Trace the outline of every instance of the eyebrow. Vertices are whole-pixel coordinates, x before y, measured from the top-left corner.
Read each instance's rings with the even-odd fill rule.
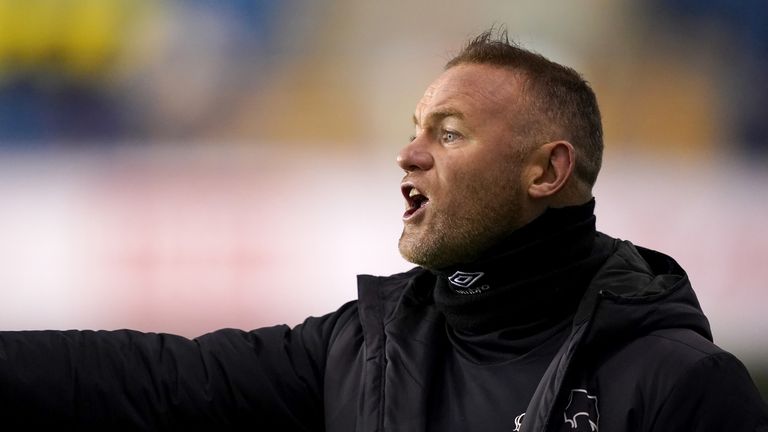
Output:
[[[427,117],[425,123],[429,124],[436,123],[448,117],[455,117],[459,119],[463,119],[464,115],[460,111],[453,109],[444,109],[446,110],[435,111],[431,112]],[[415,113],[412,118],[414,125],[418,126],[419,124],[418,120]]]

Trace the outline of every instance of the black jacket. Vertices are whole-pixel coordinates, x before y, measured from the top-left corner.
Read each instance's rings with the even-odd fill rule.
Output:
[[[191,340],[171,335],[131,332],[0,332],[0,424],[27,429],[37,426],[54,426],[58,429],[187,430],[373,431],[428,431],[440,408],[429,404],[442,354],[450,347],[445,320],[433,303],[434,274],[419,268],[391,277],[359,276],[359,299],[322,318],[310,318],[292,330],[281,325],[252,331],[222,330]],[[590,285],[575,316],[569,336],[546,371],[526,411],[513,425],[498,424],[499,431],[647,431],[768,431],[766,408],[740,361],[712,344],[709,328],[683,270],[670,257],[601,235],[598,240],[614,251]],[[491,409],[472,414],[492,419],[499,413]],[[499,385],[491,379],[477,386]]]

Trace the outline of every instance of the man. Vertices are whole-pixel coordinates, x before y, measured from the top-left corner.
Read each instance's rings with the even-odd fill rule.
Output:
[[[710,331],[684,272],[670,257],[596,233],[591,190],[600,168],[602,148],[600,117],[593,91],[576,72],[508,43],[506,36],[486,32],[470,42],[428,89],[414,111],[415,136],[399,153],[398,162],[405,172],[401,187],[406,203],[400,249],[403,256],[421,267],[390,277],[359,276],[359,299],[322,318],[310,318],[292,330],[284,326],[249,331],[221,330],[191,341],[180,337],[130,332],[0,332],[0,418],[8,426],[90,429],[235,429],[324,431],[768,431],[766,408],[740,361],[711,343]]]

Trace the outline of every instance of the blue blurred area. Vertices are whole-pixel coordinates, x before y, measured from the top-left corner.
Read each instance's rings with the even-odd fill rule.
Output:
[[[765,78],[768,73],[768,2],[761,0],[732,1],[728,0],[656,0],[648,3],[652,14],[666,23],[665,33],[672,38],[681,39],[684,45],[694,47],[694,51],[711,50],[709,54],[717,57],[720,66],[726,71],[722,76],[724,80],[720,87],[721,99],[727,110],[730,134],[736,144],[749,154],[756,153],[768,155],[768,112],[765,108],[765,102],[768,98],[768,82]],[[717,32],[727,39],[720,49],[702,44],[711,32]]]
[[[52,146],[59,142],[67,142],[73,145],[87,141],[112,142],[116,139],[131,135],[119,100],[97,87],[90,86],[85,82],[74,80],[55,84],[55,90],[43,84],[43,80],[37,80],[29,76],[22,76],[15,79],[7,80],[0,89],[0,149],[8,146],[23,147],[35,147]]]
[[[731,34],[735,35],[740,43],[745,44],[750,51],[764,55],[768,54],[768,3],[761,0],[745,0],[736,2],[728,0],[654,0],[654,6],[659,13],[667,13],[675,20],[684,22],[694,20],[709,20],[726,27]]]

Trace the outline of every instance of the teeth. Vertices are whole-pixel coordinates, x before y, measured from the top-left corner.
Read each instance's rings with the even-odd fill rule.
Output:
[[[411,189],[409,193],[409,197],[413,197],[417,195],[422,195],[422,193],[415,187]]]

